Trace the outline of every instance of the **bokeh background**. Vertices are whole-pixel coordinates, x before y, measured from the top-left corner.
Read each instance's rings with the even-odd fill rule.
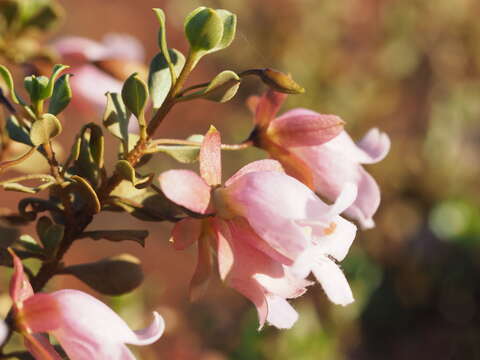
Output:
[[[240,70],[257,67],[272,67],[292,74],[308,91],[303,95],[289,97],[284,109],[301,106],[342,116],[350,133],[357,140],[372,126],[390,134],[392,150],[385,160],[368,168],[382,188],[382,204],[375,218],[378,227],[360,233],[342,266],[352,286],[356,302],[345,308],[330,304],[318,284],[293,303],[301,318],[291,330],[281,331],[268,327],[259,333],[255,308],[243,298],[213,278],[207,296],[194,304],[187,299],[189,281],[196,261],[195,249],[177,253],[168,244],[169,223],[144,224],[125,215],[102,214],[90,228],[149,228],[150,235],[145,249],[127,243],[115,244],[87,240],[76,243],[65,260],[69,264],[91,261],[122,252],[131,252],[143,260],[146,282],[134,293],[116,298],[102,297],[135,327],[146,324],[153,308],[166,318],[167,332],[158,343],[145,349],[136,349],[141,359],[217,360],[412,359],[480,359],[480,21],[480,3],[476,0],[216,0],[139,0],[63,1],[67,17],[58,35],[77,35],[99,40],[110,32],[128,33],[142,41],[148,61],[157,51],[157,23],[150,8],[161,7],[167,12],[169,45],[183,51],[188,47],[182,33],[184,16],[199,5],[228,9],[238,15],[238,35],[230,48],[204,59],[192,77],[191,83],[206,81],[223,69]],[[175,108],[158,131],[158,136],[183,138],[193,133],[204,133],[210,123],[218,127],[226,142],[241,141],[251,131],[251,116],[245,104],[247,96],[263,92],[265,87],[254,80],[248,80],[234,99],[223,105],[200,101]],[[63,120],[68,126],[69,135],[64,134],[65,147],[71,146],[73,135],[86,121],[101,121],[95,112],[70,111]],[[251,149],[245,152],[225,155],[225,177],[250,160],[266,156],[260,151]],[[51,282],[50,289],[67,286],[88,290],[79,281],[65,276]],[[160,170],[178,166],[165,156],[158,155],[150,166]],[[1,207],[14,207],[18,196],[1,192]],[[2,279],[9,274],[2,269]]]

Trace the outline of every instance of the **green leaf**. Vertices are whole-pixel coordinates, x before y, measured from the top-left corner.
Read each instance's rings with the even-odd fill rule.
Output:
[[[25,104],[23,100],[17,95],[15,91],[14,84],[12,76],[10,72],[5,66],[1,65],[0,66],[0,75],[4,81],[10,93],[10,96],[15,103],[18,104]]]
[[[127,160],[121,160],[117,162],[115,170],[122,178],[123,179],[135,184],[136,180],[135,170]]]
[[[30,251],[34,253],[38,253],[43,254],[43,249],[36,241],[32,236],[26,234],[19,236],[19,243],[25,250]]]
[[[216,9],[217,14],[220,16],[223,22],[223,34],[219,44],[215,47],[214,51],[222,50],[230,45],[233,41],[235,37],[236,29],[237,19],[236,15],[226,10],[222,9]]]
[[[134,73],[126,80],[123,86],[122,91],[122,98],[124,103],[129,110],[138,118],[144,111],[148,97],[148,90],[147,86],[143,80],[141,80],[137,73]]]
[[[67,107],[71,100],[72,96],[72,90],[70,86],[69,80],[71,75],[69,74],[63,74],[57,81],[56,79],[55,85],[53,90],[53,94],[49,104],[48,112],[52,114],[56,115],[60,113]]]
[[[7,191],[13,191],[25,193],[34,194],[38,193],[39,191],[38,187],[32,187],[26,186],[22,184],[16,183],[7,183],[2,185],[3,189]]]
[[[45,236],[47,231],[53,224],[52,220],[49,218],[45,216],[42,216],[42,217],[38,219],[36,225],[36,229],[37,235],[41,238]]]
[[[75,182],[81,192],[84,196],[84,200],[86,200],[88,204],[89,210],[93,215],[101,211],[101,205],[97,195],[95,191],[88,181],[81,177],[76,175],[72,176],[72,178]]]
[[[212,80],[208,86],[203,92],[202,98],[213,101],[223,103],[229,100],[234,97],[240,85],[240,78],[235,72],[227,70],[220,73]]]
[[[185,20],[185,34],[190,44],[192,53],[204,53],[214,49],[217,47],[222,39],[223,33],[223,19],[216,11],[210,8],[203,7],[199,7],[187,16]]]
[[[47,3],[43,2],[45,5],[38,10],[33,14],[24,22],[23,27],[32,27],[37,28],[44,31],[50,29],[58,24],[59,20],[63,15],[63,9],[57,4],[53,2]]]
[[[128,149],[128,143],[129,133],[128,131],[129,119],[131,115],[130,111],[127,109],[122,99],[118,93],[107,93],[107,103],[105,111],[103,117],[103,125],[116,137],[121,140],[126,146]]]
[[[31,141],[34,146],[38,146],[47,143],[52,139],[60,134],[62,130],[61,122],[53,115],[47,113],[42,115],[40,119],[36,120],[32,125],[30,132],[30,137]]]
[[[170,156],[178,162],[188,164],[196,162],[198,160],[200,151],[200,147],[203,140],[203,135],[193,135],[186,139],[189,141],[199,142],[198,146],[188,145],[160,145],[155,148],[156,152],[161,152],[166,154]]]
[[[161,49],[161,53],[164,54],[165,61],[169,69],[170,77],[172,83],[176,82],[177,75],[174,61],[173,63],[170,55],[166,38],[166,33],[165,14],[162,9],[154,8],[153,10],[156,15],[160,25],[158,36],[159,48]]]
[[[148,188],[142,189],[138,189],[133,186],[133,184],[127,181],[122,181],[112,193],[110,207],[107,207],[106,210],[115,211],[124,211],[141,220],[146,221],[153,221],[155,222],[175,219],[175,215],[180,214],[180,209],[163,195]]]
[[[113,257],[104,259],[97,262],[76,265],[67,267],[63,269],[62,273],[73,275],[95,290],[106,295],[121,295],[132,291],[139,286],[140,286],[143,280],[143,273],[138,259],[131,255],[127,254],[123,254]]]
[[[134,241],[138,243],[143,247],[145,246],[145,240],[148,235],[148,231],[144,230],[99,230],[95,231],[89,231],[81,233],[81,238],[91,238],[95,240],[99,240],[103,239],[115,242],[124,241]]]
[[[54,89],[54,85],[58,76],[59,76],[61,72],[68,68],[69,68],[69,66],[61,64],[56,64],[53,69],[52,74],[49,79],[48,84],[46,90],[44,100],[45,98],[49,98],[52,96]]]
[[[40,240],[44,248],[46,253],[49,258],[54,258],[57,252],[64,235],[65,227],[59,224],[53,224],[47,228],[42,234],[42,236],[40,236]]]
[[[34,146],[30,138],[29,132],[20,124],[18,120],[14,115],[7,116],[6,127],[7,131],[10,138],[15,141],[25,144],[25,145]]]
[[[24,86],[28,93],[32,102],[37,102],[43,100],[47,98],[48,88],[49,79],[44,76],[38,76],[32,75],[24,78]]]
[[[160,108],[169,92],[172,85],[172,82],[167,60],[163,52],[158,54],[151,60],[148,82],[153,105],[154,110]],[[173,49],[168,50],[171,61],[174,65],[174,69],[176,73],[180,73],[185,63],[185,58],[183,54],[177,50]]]

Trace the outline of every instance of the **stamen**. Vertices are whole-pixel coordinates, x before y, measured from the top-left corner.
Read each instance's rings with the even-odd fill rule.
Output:
[[[326,235],[330,235],[336,230],[337,224],[333,222],[331,222],[328,227],[324,229],[324,234]]]

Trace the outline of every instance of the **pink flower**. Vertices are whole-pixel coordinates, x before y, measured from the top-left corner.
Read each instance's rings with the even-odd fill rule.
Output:
[[[272,160],[262,160],[251,163],[241,169],[221,186],[220,135],[214,128],[207,133],[202,145],[200,155],[200,177],[190,170],[170,170],[160,176],[161,189],[171,201],[203,216],[199,218],[186,218],[177,223],[172,232],[172,238],[175,248],[182,250],[198,240],[198,262],[191,286],[191,297],[196,297],[205,289],[211,263],[209,246],[213,243],[217,253],[220,277],[229,285],[251,300],[256,306],[261,327],[267,322],[279,328],[290,328],[299,316],[286,300],[302,295],[311,283],[293,273],[291,265],[312,246],[312,238],[321,242],[323,237],[328,236],[339,219],[337,207],[328,207],[307,187],[295,179],[283,173],[279,163]],[[351,244],[355,235],[355,227],[343,219],[338,228],[348,225],[354,231],[344,232],[348,239],[338,239]],[[351,195],[355,197],[355,190],[351,189]]]
[[[71,360],[109,359],[127,360],[135,358],[125,344],[146,345],[153,343],[162,335],[164,328],[164,322],[158,313],[154,313],[154,320],[148,328],[136,332],[132,331],[124,321],[106,305],[93,297],[83,292],[75,290],[62,290],[47,294],[40,293],[34,294],[31,286],[23,271],[23,266],[19,258],[11,251],[14,263],[14,273],[10,285],[10,295],[13,301],[14,315],[17,329],[24,337],[26,347],[36,359],[47,360],[60,360],[61,358],[43,334],[48,332],[56,338]]]
[[[143,47],[136,39],[128,35],[116,34],[107,34],[101,43],[83,37],[63,37],[56,41],[53,45],[63,58],[63,62],[72,66],[68,71],[75,75],[70,79],[74,95],[73,100],[82,108],[86,110],[93,106],[93,110],[103,111],[106,102],[105,93],[110,92],[120,93],[122,88],[122,80],[135,71],[144,72],[142,63],[144,55]],[[112,69],[116,69],[115,73],[102,71],[94,63],[107,60],[112,61]],[[123,79],[119,79],[120,74]]]
[[[254,108],[256,128],[251,135],[256,145],[267,150],[272,157],[280,161],[286,172],[304,183],[329,200],[334,201],[340,194],[346,183],[355,183],[358,188],[358,196],[354,203],[344,213],[358,221],[364,229],[375,226],[372,218],[378,208],[380,201],[380,191],[375,181],[363,168],[360,164],[371,164],[381,161],[388,153],[390,146],[390,141],[387,135],[376,129],[370,130],[364,138],[356,145],[343,129],[343,121],[335,115],[322,115],[306,109],[296,109],[289,111],[276,119],[275,116],[287,95],[269,91],[263,97],[250,99],[250,104]]]

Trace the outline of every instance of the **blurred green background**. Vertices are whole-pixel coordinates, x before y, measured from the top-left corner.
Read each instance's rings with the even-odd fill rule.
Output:
[[[258,332],[255,308],[239,295],[214,280],[206,297],[194,304],[187,301],[188,284],[195,262],[195,251],[175,252],[167,243],[170,224],[149,224],[150,235],[146,250],[129,245],[116,246],[85,241],[73,248],[66,262],[91,261],[107,254],[130,250],[145,263],[146,283],[133,294],[118,298],[106,298],[131,324],[140,326],[156,308],[167,320],[167,332],[157,344],[139,351],[143,359],[262,360],[366,359],[480,359],[480,28],[478,0],[228,0],[207,1],[172,0],[158,1],[148,0],[64,1],[67,18],[59,34],[84,36],[99,40],[109,32],[129,33],[144,43],[148,61],[157,51],[156,36],[157,24],[150,8],[161,7],[167,12],[169,45],[185,51],[187,45],[182,34],[183,17],[199,5],[225,8],[238,14],[238,36],[230,48],[204,59],[192,79],[192,83],[208,80],[222,69],[243,70],[254,67],[272,67],[289,73],[308,90],[304,95],[290,96],[284,109],[301,106],[323,113],[337,114],[347,122],[346,128],[356,140],[371,127],[378,127],[392,138],[392,149],[385,161],[367,168],[377,180],[382,190],[382,204],[375,218],[377,225],[375,229],[359,233],[352,249],[342,266],[352,286],[356,302],[345,308],[331,305],[318,285],[293,303],[301,318],[291,330],[281,331],[271,328]],[[220,129],[226,142],[244,140],[251,128],[251,119],[244,102],[249,95],[262,93],[263,85],[249,79],[235,99],[224,105],[201,102],[175,108],[160,129],[159,136],[184,137],[192,133],[203,133],[211,122]],[[226,176],[248,161],[266,155],[259,151],[249,150],[243,153],[225,155]],[[95,224],[127,225],[145,228],[144,224],[124,216],[103,215]],[[73,134],[84,122],[101,119],[70,112],[68,120]],[[177,164],[160,155],[153,164],[164,170]],[[59,278],[55,286],[73,286],[83,288],[81,284],[69,278]],[[73,137],[65,141],[70,147]]]

